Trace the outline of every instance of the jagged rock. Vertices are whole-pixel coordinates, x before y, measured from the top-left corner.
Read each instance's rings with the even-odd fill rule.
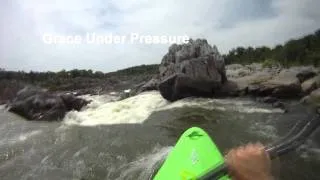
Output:
[[[267,96],[268,95],[269,95],[280,98],[293,97],[297,97],[301,92],[301,87],[299,79],[296,76],[296,72],[295,72],[291,70],[282,70],[277,76],[272,79],[260,84],[259,94]]]
[[[222,85],[227,79],[225,71],[224,60],[215,46],[213,47],[207,43],[207,41],[203,39],[198,39],[194,41],[191,40],[186,44],[179,45],[175,44],[170,47],[168,53],[163,58],[159,68],[160,74],[160,80],[159,89],[162,96],[169,101],[174,101],[185,97],[194,96],[213,96],[215,92],[219,90]]]
[[[309,79],[314,77],[315,75],[316,77],[316,71],[314,67],[312,66],[301,66],[303,67],[298,67],[292,68],[298,71],[298,72],[296,76],[299,80],[301,83]]]
[[[159,80],[158,78],[153,78],[150,80],[142,86],[141,87],[139,90],[139,94],[141,92],[154,90],[158,90]]]
[[[236,91],[239,92],[239,95],[243,95],[248,94],[257,95],[257,93],[260,87],[259,84],[260,84],[272,78],[272,74],[266,71],[260,71],[262,72],[258,72],[251,74],[252,75],[236,78],[231,78],[227,81],[231,81],[237,85],[235,85],[231,86],[235,88],[236,86]],[[235,89],[231,90],[230,88],[231,91],[235,91]]]
[[[63,101],[63,102],[65,105],[67,111],[74,110],[80,111],[82,108],[83,107],[87,105],[90,101],[85,100],[80,98],[77,98],[75,95],[71,94],[64,94],[60,95],[60,96]]]
[[[67,111],[75,109],[76,110],[80,110],[84,106],[89,103],[88,101],[78,98],[73,95],[60,95],[54,94],[42,89],[33,87],[26,87],[17,93],[16,97],[8,106],[8,111],[15,113],[24,117],[29,120],[45,120],[47,121],[62,120]]]
[[[242,86],[238,83],[234,81],[230,80],[229,80],[223,84],[221,88],[216,94],[216,95],[221,96],[237,96],[246,94],[247,92],[246,86]]]
[[[23,100],[27,98],[36,94],[42,94],[47,92],[47,90],[46,89],[42,89],[31,86],[26,86],[26,87],[17,92],[16,97],[15,97],[14,101],[18,101]]]
[[[304,103],[317,107],[320,107],[320,88],[317,89],[313,91],[307,96],[306,96],[303,98],[302,98],[301,102]]]
[[[248,87],[248,94],[254,95],[258,95],[259,94],[259,90],[260,88],[259,84],[249,84]]]
[[[143,92],[146,91],[158,90],[159,82],[159,78],[158,76],[154,76],[153,78],[146,82],[138,83],[140,84],[135,85],[129,93],[125,93],[121,95],[121,99],[124,99],[129,97],[134,96]]]
[[[308,80],[307,80],[301,84],[302,90],[304,94],[308,94],[314,90],[320,87],[320,76],[317,76],[312,78]]]

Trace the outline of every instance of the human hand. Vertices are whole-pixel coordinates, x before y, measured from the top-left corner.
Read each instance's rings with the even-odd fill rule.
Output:
[[[226,155],[226,162],[228,166],[230,174],[234,180],[268,180],[273,179],[271,173],[271,161],[268,154],[266,153],[262,144],[248,144],[248,145],[233,149]]]

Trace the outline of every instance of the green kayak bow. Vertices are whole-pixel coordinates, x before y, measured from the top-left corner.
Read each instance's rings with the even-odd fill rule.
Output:
[[[214,142],[208,134],[202,129],[198,127],[192,127],[185,131],[181,136],[175,146],[169,154],[164,162],[154,177],[154,180],[217,180],[227,180],[231,179],[228,174],[228,167],[224,162],[224,158]],[[287,153],[295,149],[301,145],[320,124],[320,118],[318,114],[317,116],[309,120],[303,120],[298,122],[284,138],[277,142],[269,146],[265,149],[272,159]]]
[[[200,128],[196,127],[192,127],[183,133],[182,135],[173,149],[169,154],[166,160],[154,178],[154,180],[195,180],[200,178],[204,176],[208,173],[214,170],[221,165],[224,164],[224,158],[215,144],[210,137],[205,131]],[[226,176],[220,179],[225,180],[230,179]]]

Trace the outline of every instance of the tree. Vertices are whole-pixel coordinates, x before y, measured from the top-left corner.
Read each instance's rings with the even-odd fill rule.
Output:
[[[250,47],[245,48],[243,47],[238,47],[233,49],[229,51],[229,53],[223,56],[225,59],[226,64],[235,63],[247,64],[255,62],[265,62],[267,59],[267,62],[274,62],[276,61],[281,64],[285,66],[300,65],[316,65],[316,66],[320,65],[319,61],[320,61],[319,57],[320,51],[320,29],[313,34],[307,35],[298,39],[292,39],[287,42],[283,45],[278,45],[273,48],[271,48],[264,46],[254,48]]]

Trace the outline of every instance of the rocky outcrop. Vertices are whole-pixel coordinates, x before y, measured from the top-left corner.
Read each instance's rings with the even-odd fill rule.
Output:
[[[24,117],[29,120],[39,120],[52,121],[61,120],[65,115],[67,111],[74,110],[80,110],[84,106],[90,103],[84,99],[78,98],[71,94],[54,94],[42,89],[33,87],[26,87],[18,92],[16,97],[8,106],[8,110],[19,115]]]
[[[167,54],[163,58],[159,68],[159,78],[153,79],[147,83],[139,87],[138,93],[147,90],[159,90],[162,96],[169,101],[173,101],[190,96],[201,97],[236,96],[249,95],[276,98],[296,98],[309,93],[313,90],[319,87],[319,78],[316,76],[319,70],[312,66],[302,66],[292,67],[288,69],[283,68],[279,64],[266,67],[259,63],[253,63],[248,65],[234,64],[225,66],[223,57],[219,53],[216,47],[209,45],[207,41],[203,39],[191,40],[189,43],[180,45],[175,44],[170,47]],[[281,103],[274,102],[276,107],[282,107]]]
[[[309,79],[315,77],[317,73],[316,69],[312,66],[303,66],[299,67],[294,67],[290,69],[297,71],[295,72],[297,72],[296,77],[298,78],[301,83]]]
[[[76,110],[76,111],[80,111],[82,108],[82,107],[86,106],[89,102],[88,101],[81,98],[78,98],[76,97],[72,94],[62,94],[58,96],[62,99],[62,100],[65,106],[67,111]]]
[[[320,106],[320,88],[319,88],[315,90],[310,93],[311,94],[305,97],[301,100],[302,102],[308,104],[319,108]]]
[[[306,81],[301,84],[302,90],[302,91],[304,94],[308,94],[314,90],[318,88],[320,88],[320,76],[315,76],[317,77],[314,77]]]
[[[259,93],[263,95],[270,95],[275,97],[282,98],[295,97],[299,95],[301,91],[301,85],[299,80],[296,76],[295,72],[294,72],[290,70],[282,70],[278,75],[270,80],[267,81],[260,84]]]
[[[163,58],[160,67],[159,66],[160,76],[159,91],[164,98],[170,101],[174,101],[185,97],[194,96],[212,96],[220,89],[222,85],[227,79],[225,71],[224,60],[215,46],[213,47],[207,43],[207,41],[203,39],[198,39],[194,41],[191,40],[186,44],[179,45],[175,44],[170,47],[168,53]]]
[[[226,73],[228,78],[228,82],[223,85],[221,90],[223,95],[247,95],[275,97],[278,98],[297,98],[308,94],[312,91],[320,87],[320,76],[316,76],[318,72],[317,69],[311,66],[306,66],[292,67],[288,69],[284,69],[280,67],[264,68],[260,65],[255,63],[250,65],[245,65],[234,64],[226,66]]]
[[[154,90],[158,90],[159,82],[159,81],[158,77],[155,77],[153,78],[146,83],[140,87],[138,92],[140,93],[141,92]]]

